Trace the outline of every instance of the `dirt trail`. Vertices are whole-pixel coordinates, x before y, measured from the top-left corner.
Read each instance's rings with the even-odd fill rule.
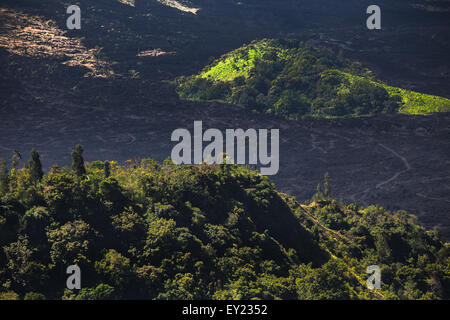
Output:
[[[379,188],[395,180],[402,174],[406,172],[411,170],[411,166],[406,158],[398,154],[397,152],[390,148],[378,142],[378,145],[382,147],[390,152],[401,160],[405,165],[406,169],[401,171],[396,172],[390,179],[386,180],[381,182],[376,185],[376,188]]]

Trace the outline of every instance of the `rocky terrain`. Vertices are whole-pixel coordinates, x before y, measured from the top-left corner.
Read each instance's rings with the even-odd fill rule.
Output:
[[[85,149],[86,160],[116,160],[122,163],[129,159],[151,157],[161,161],[169,157],[174,143],[170,141],[171,132],[178,128],[192,129],[194,120],[202,120],[204,128],[218,128],[222,130],[229,128],[280,128],[280,171],[272,179],[281,191],[297,196],[299,200],[309,199],[326,171],[330,173],[334,195],[347,201],[363,204],[377,204],[389,209],[405,209],[418,215],[422,223],[428,227],[438,226],[446,237],[450,236],[449,210],[450,168],[449,150],[450,134],[450,114],[442,114],[431,116],[406,116],[398,115],[351,119],[289,121],[279,118],[248,113],[238,107],[216,103],[183,102],[172,99],[160,103],[144,99],[139,103],[91,103],[74,94],[70,94],[48,88],[44,93],[38,88],[30,87],[20,98],[21,102],[11,103],[8,112],[2,111],[0,146],[0,157],[9,158],[15,148],[25,154],[34,147],[39,150],[43,163],[47,168],[53,164],[70,165],[70,152],[76,143],[82,144]],[[96,91],[105,94],[112,89],[97,87]],[[22,103],[38,99],[40,103]]]
[[[215,7],[199,0],[184,6],[203,9],[194,14],[153,2],[136,1],[135,7],[118,2],[108,7],[99,5],[85,14],[86,23],[81,35],[74,32],[59,33],[65,24],[63,6],[50,15],[49,7],[33,7],[29,1],[8,2],[9,7],[1,12],[0,57],[0,157],[10,159],[13,149],[19,150],[26,160],[31,147],[37,149],[46,168],[54,164],[70,165],[70,153],[76,143],[83,144],[86,160],[116,160],[122,162],[133,158],[152,157],[160,161],[168,157],[174,144],[169,139],[175,128],[192,128],[194,120],[202,120],[205,128],[280,128],[280,173],[271,178],[280,190],[296,196],[301,200],[309,199],[326,171],[330,173],[333,195],[348,202],[379,205],[389,209],[405,209],[419,216],[419,221],[429,228],[438,227],[446,239],[450,240],[450,147],[450,115],[412,116],[395,115],[353,119],[288,121],[279,118],[248,113],[237,107],[218,103],[200,103],[179,101],[173,87],[166,82],[177,76],[196,72],[213,56],[217,56],[252,39],[264,36],[289,36],[339,49],[347,56],[359,59],[374,68],[381,78],[391,84],[418,91],[450,97],[447,53],[449,48],[448,28],[442,26],[442,16],[424,16],[429,12],[420,10],[407,17],[429,17],[419,25],[414,21],[399,21],[396,26],[388,11],[386,31],[370,34],[351,23],[357,19],[364,28],[364,19],[337,15],[326,25],[317,26],[317,13],[332,3],[322,0],[301,10],[311,13],[301,21],[289,17],[288,10],[275,11],[262,18],[243,15],[251,8],[253,13],[264,11],[264,3],[247,2],[235,12],[229,1]],[[42,46],[32,46],[26,40],[37,42],[36,32],[27,35],[26,25],[52,30],[53,24],[46,26],[48,18],[56,21],[55,37],[40,39]],[[138,54],[152,50],[177,54],[157,56]],[[20,14],[42,17],[36,20],[16,19]],[[236,21],[245,16],[248,23],[236,30]],[[96,77],[95,66],[107,71],[105,77]],[[62,47],[55,47],[53,38],[63,41]],[[227,24],[219,24],[229,16],[235,17]],[[289,21],[269,27],[272,21]],[[115,11],[119,6],[125,13],[121,16]],[[132,11],[148,7],[155,11]],[[16,17],[5,18],[14,9]],[[127,24],[128,17],[132,17],[133,24]],[[214,25],[217,12],[222,12]],[[144,23],[149,18],[151,27]]]

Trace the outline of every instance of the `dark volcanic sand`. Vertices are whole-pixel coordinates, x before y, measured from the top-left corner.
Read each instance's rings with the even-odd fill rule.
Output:
[[[329,172],[333,195],[346,201],[362,204],[377,204],[389,209],[404,209],[418,215],[420,222],[428,228],[438,226],[446,240],[450,240],[450,197],[450,113],[431,116],[406,116],[400,115],[353,119],[289,121],[264,115],[248,113],[238,107],[216,103],[199,103],[179,101],[173,98],[163,102],[159,98],[145,102],[128,102],[111,105],[80,100],[70,94],[48,88],[44,92],[30,86],[19,96],[8,99],[9,108],[0,108],[0,156],[9,160],[13,149],[18,149],[26,158],[33,147],[37,149],[46,168],[53,164],[70,165],[71,161],[70,154],[75,144],[80,143],[85,148],[85,160],[115,160],[121,162],[150,156],[160,161],[170,156],[171,150],[175,143],[170,141],[171,132],[178,127],[192,130],[194,120],[203,120],[203,130],[210,128],[257,128],[280,128],[280,172],[271,178],[279,190],[296,196],[300,201],[309,199],[314,193],[325,172]],[[150,86],[147,96],[157,95],[162,89]]]

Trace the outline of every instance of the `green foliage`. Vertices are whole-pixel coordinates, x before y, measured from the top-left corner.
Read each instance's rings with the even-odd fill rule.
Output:
[[[331,194],[329,178],[329,176],[328,171],[326,174],[325,172],[324,179],[324,195],[325,197],[329,197]]]
[[[7,291],[9,292],[0,292],[0,301],[3,300],[19,300],[19,295],[16,293],[12,291]]]
[[[41,165],[40,157],[38,153],[35,149],[31,149],[31,158],[29,162],[29,168],[31,177],[34,182],[37,182],[41,180],[43,176],[42,163]]]
[[[85,288],[81,289],[79,293],[75,298],[75,300],[110,300],[114,299],[114,289],[112,286],[105,284],[101,283],[103,284],[100,284],[94,288]]]
[[[330,50],[316,47],[294,40],[265,40],[255,41],[223,56],[204,68],[200,74],[176,79],[177,91],[181,98],[192,100],[216,100],[236,104],[253,111],[277,114],[286,118],[298,119],[305,116],[326,117],[356,116],[389,113],[426,114],[432,112],[450,112],[450,99],[428,95],[389,86],[372,78],[371,71],[363,68],[361,64],[344,59]]]
[[[75,172],[77,176],[83,176],[86,172],[86,170],[84,164],[84,160],[82,155],[83,153],[83,149],[81,145],[77,144],[75,147],[74,151],[72,153],[72,168],[74,172]]]
[[[106,177],[103,162],[87,163],[85,175],[79,176],[73,170],[54,168],[39,181],[33,182],[27,168],[11,170],[9,186],[0,201],[0,297],[7,299],[201,299],[444,299],[449,297],[450,269],[450,250],[435,233],[418,226],[413,216],[401,211],[391,213],[373,205],[365,208],[340,203],[331,197],[328,175],[324,182],[325,195],[320,191],[310,205],[301,205],[292,198],[278,192],[269,180],[248,168],[234,165],[195,165],[177,166],[170,162],[159,164],[149,158],[139,162],[120,166],[113,161],[109,162],[110,174]],[[65,270],[71,264],[80,265],[83,287],[80,291],[63,290]],[[377,263],[382,269],[382,289],[374,292],[365,287],[365,267]]]
[[[9,187],[9,174],[6,162],[3,158],[0,158],[0,194],[6,193],[8,191]]]
[[[107,179],[110,175],[110,165],[108,161],[105,161],[104,166],[104,174]]]
[[[130,259],[125,257],[114,249],[110,249],[105,255],[101,261],[95,263],[95,268],[99,274],[105,275],[109,281],[120,287],[125,279],[127,279],[127,276],[130,271]]]
[[[19,151],[15,150],[13,152],[13,157],[12,155],[11,162],[13,167],[17,167],[19,163],[22,158],[22,157]]]
[[[65,265],[76,264],[85,262],[89,262],[88,255],[88,251],[93,239],[93,233],[90,226],[85,222],[81,220],[75,220],[62,225],[55,223],[51,224],[47,233],[47,237],[50,248],[50,257],[53,264],[60,264]]]
[[[40,293],[33,292],[29,292],[24,296],[24,300],[46,300],[46,296]]]
[[[295,289],[300,299],[307,300],[315,299],[328,300],[347,300],[357,298],[350,288],[349,283],[353,285],[357,284],[357,282],[346,274],[347,270],[345,264],[331,260],[319,268],[312,268],[309,266],[301,265],[297,268],[291,270],[291,275],[295,280]]]
[[[401,97],[403,103],[403,107],[401,107],[400,112],[407,114],[425,114],[437,112],[450,112],[450,100],[442,97],[425,94],[398,88],[388,86],[384,86],[390,95],[397,96]]]
[[[450,253],[448,246],[442,243],[435,232],[428,231],[416,224],[416,217],[403,211],[398,211],[393,213],[387,212],[382,208],[374,206],[359,208],[353,204],[346,206],[330,198],[326,200],[322,198],[307,207],[302,207],[297,213],[302,221],[315,221],[315,231],[318,237],[334,255],[346,263],[351,271],[364,277],[364,267],[376,263],[382,270],[382,294],[385,298],[418,299],[435,299],[443,294],[444,290],[449,284],[448,279],[445,275],[447,267],[446,257]],[[446,252],[443,257],[439,253]]]
[[[215,61],[211,67],[204,70],[201,77],[206,79],[210,78],[216,81],[231,81],[239,77],[248,78],[251,72],[259,60],[263,58],[264,54],[267,54],[266,43],[262,42],[263,43],[255,43],[243,48],[237,50],[230,54],[223,56],[221,60]],[[270,51],[270,53],[275,53],[274,51]]]

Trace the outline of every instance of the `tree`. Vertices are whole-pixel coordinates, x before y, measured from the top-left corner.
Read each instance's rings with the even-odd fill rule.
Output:
[[[28,236],[23,236],[21,234],[16,242],[12,242],[5,246],[3,248],[6,260],[5,261],[5,265],[11,275],[12,284],[14,289],[24,288],[28,286],[32,287],[41,285],[40,284],[41,277],[44,271],[44,266],[34,260],[34,255],[37,250],[28,242]]]
[[[107,284],[102,283],[100,284],[94,288],[85,288],[81,289],[79,293],[75,298],[75,300],[109,300],[114,298],[114,294],[115,288]]]
[[[54,265],[61,264],[65,266],[72,264],[80,264],[85,263],[90,260],[87,257],[89,249],[95,240],[94,236],[94,232],[90,226],[85,222],[81,220],[77,220],[75,221],[69,222],[61,226],[57,225],[58,224],[53,225],[48,229],[47,234],[48,241],[51,247],[50,250],[50,257]]]
[[[325,197],[329,197],[331,192],[330,187],[329,178],[329,174],[327,173],[329,172],[325,173],[324,178],[324,193]]]
[[[274,105],[275,109],[275,113],[287,117],[291,116],[295,118],[304,115],[309,112],[309,108],[310,108],[309,104],[307,100],[304,96],[299,95],[297,91],[291,90],[284,90],[281,94],[280,98]]]
[[[29,163],[29,168],[32,179],[35,183],[41,181],[43,174],[42,166],[38,152],[34,149],[32,149],[31,152],[31,157]]]
[[[112,282],[118,287],[123,286],[127,281],[130,274],[131,267],[130,264],[130,259],[124,256],[118,252],[114,249],[110,249],[106,253],[101,261],[95,262],[95,268],[98,273],[104,275],[108,280]]]
[[[12,291],[7,291],[9,292],[0,292],[0,300],[19,300],[19,295],[16,293]]]
[[[177,273],[174,279],[170,279],[166,280],[165,286],[166,292],[164,293],[160,293],[157,299],[165,300],[167,299],[190,300],[195,299],[198,292],[200,288],[196,285],[195,280],[193,275],[189,273]]]
[[[107,161],[105,161],[104,164],[104,174],[105,178],[108,178],[110,175],[110,163]]]
[[[316,191],[317,195],[321,196],[322,194],[321,188],[321,184],[319,183],[316,188],[317,192]]]
[[[350,281],[347,274],[345,265],[342,262],[331,260],[317,268],[311,268],[311,265],[300,265],[295,267],[290,271],[295,283],[295,287],[299,299],[304,300],[316,300],[327,299],[340,300],[353,298],[351,290]]]
[[[15,149],[13,152],[13,155],[11,159],[13,167],[17,167],[19,163],[19,162],[22,158],[21,154],[20,153],[20,152]]]
[[[71,155],[72,155],[72,168],[79,177],[80,177],[86,174],[86,170],[84,164],[84,160],[82,155],[83,153],[83,149],[81,145],[77,144],[74,150]]]
[[[8,191],[9,187],[9,173],[7,167],[6,161],[2,158],[0,158],[0,191],[1,193],[5,193]]]
[[[24,300],[46,300],[46,296],[40,293],[33,292],[29,292],[25,295]]]

